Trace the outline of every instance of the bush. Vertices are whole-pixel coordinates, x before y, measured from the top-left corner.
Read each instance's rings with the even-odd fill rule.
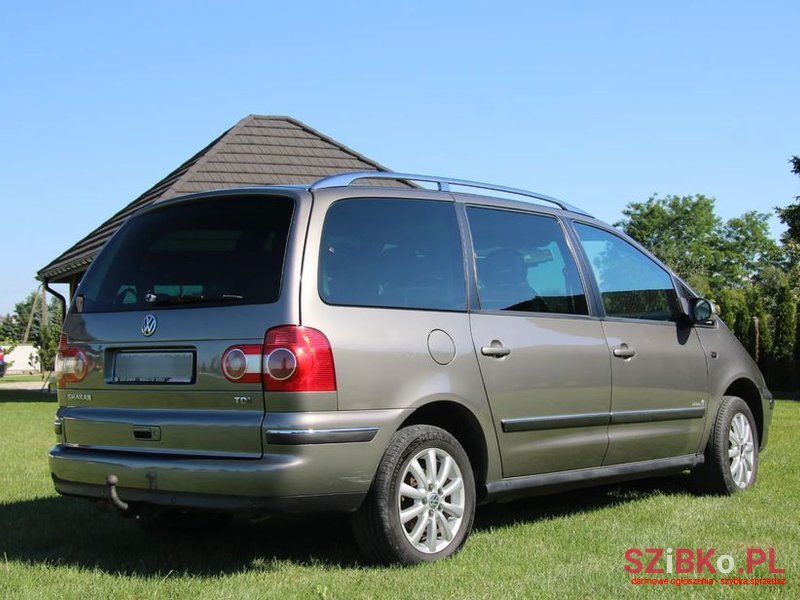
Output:
[[[788,281],[784,281],[778,288],[775,298],[773,348],[768,360],[767,371],[770,386],[780,390],[792,390],[797,383],[795,371],[797,366],[795,349],[798,335],[797,306]]]

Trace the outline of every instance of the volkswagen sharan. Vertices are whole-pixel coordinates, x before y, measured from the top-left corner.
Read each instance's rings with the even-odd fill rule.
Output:
[[[150,526],[216,522],[228,516],[341,511],[351,513],[355,540],[374,562],[411,564],[446,557],[461,549],[470,532],[477,504],[643,477],[691,471],[687,479],[710,494],[732,494],[754,486],[773,411],[773,400],[756,365],[715,313],[716,308],[633,240],[578,208],[536,193],[472,181],[374,171],[336,175],[307,186],[275,186],[214,191],[157,202],[132,216],[103,248],[80,283],[63,326],[58,358],[58,406],[50,467],[57,492],[104,502]]]

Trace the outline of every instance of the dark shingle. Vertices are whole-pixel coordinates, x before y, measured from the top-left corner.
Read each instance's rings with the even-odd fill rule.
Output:
[[[389,169],[298,121],[290,117],[251,115],[242,120],[52,261],[38,272],[39,279],[55,282],[68,282],[72,277],[81,275],[106,242],[128,217],[139,209],[156,201],[184,194],[228,187],[277,184],[305,184],[335,173],[371,170],[388,171]]]

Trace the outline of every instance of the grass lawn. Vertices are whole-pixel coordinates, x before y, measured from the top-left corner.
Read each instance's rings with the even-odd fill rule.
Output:
[[[760,478],[755,490],[730,498],[699,497],[686,492],[684,477],[657,479],[479,508],[474,531],[463,552],[450,560],[411,568],[374,568],[360,562],[345,517],[280,517],[257,524],[238,523],[220,532],[185,536],[145,533],[134,524],[79,500],[58,497],[52,490],[46,458],[56,405],[51,396],[0,389],[0,598],[368,598],[612,598],[623,596],[672,597],[679,593],[696,597],[745,598],[765,596],[800,597],[800,460],[796,444],[800,423],[800,403],[778,401],[768,451],[762,455]],[[787,585],[778,589],[767,586],[687,586],[682,589],[634,586],[624,568],[624,552],[630,547],[717,548],[715,558],[728,553],[743,567],[747,547],[775,548],[777,566],[784,569]],[[769,577],[766,566],[756,568],[752,576]]]
[[[24,382],[44,382],[44,375],[40,374],[8,374],[0,378],[0,387],[5,383]]]

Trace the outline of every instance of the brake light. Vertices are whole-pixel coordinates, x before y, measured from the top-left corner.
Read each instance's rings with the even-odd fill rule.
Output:
[[[271,329],[266,333],[263,353],[265,358],[264,371],[264,383],[266,391],[336,391],[335,373],[332,352],[328,339],[322,332],[313,328],[287,325]]]
[[[59,346],[55,361],[55,369],[58,388],[64,388],[67,383],[77,383],[82,381],[86,376],[88,372],[88,361],[84,352],[79,348],[69,345],[69,341],[66,335],[62,334],[59,341]]]
[[[238,383],[255,383],[261,380],[264,391],[336,391],[335,371],[331,347],[327,337],[316,329],[291,325],[285,325],[270,329],[266,332],[263,345],[239,345],[228,348],[222,356],[222,373],[227,380]]]

